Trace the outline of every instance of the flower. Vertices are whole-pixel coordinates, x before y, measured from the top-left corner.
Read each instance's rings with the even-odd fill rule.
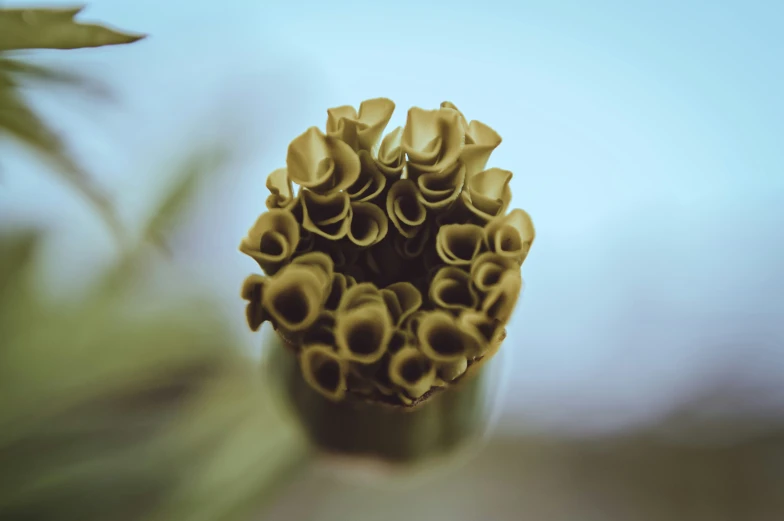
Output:
[[[296,204],[293,192],[293,186],[291,181],[285,168],[279,168],[267,176],[266,185],[271,194],[267,198],[266,203],[267,209],[286,209]]]
[[[329,288],[324,282],[324,277],[319,272],[304,264],[290,264],[273,277],[266,281],[262,295],[262,305],[276,327],[289,334],[302,333],[315,323],[321,313],[322,307],[329,293]]]
[[[389,364],[389,380],[394,384],[402,388],[410,398],[420,398],[431,388],[435,378],[435,364],[420,351],[414,347],[407,346],[392,355]]]
[[[513,175],[510,171],[497,168],[492,168],[476,174],[466,180],[466,187],[462,194],[462,201],[466,208],[476,216],[480,222],[485,223],[495,217],[503,214],[511,200],[511,192],[509,183]]]
[[[420,173],[431,172],[442,172],[454,168],[462,152],[465,140],[465,133],[461,127],[459,114],[453,110],[444,108],[435,110],[425,110],[418,108],[411,108],[408,113],[407,121],[402,135],[401,146],[408,158],[408,163],[412,170],[412,178]]]
[[[462,192],[466,177],[466,168],[464,164],[458,163],[452,169],[441,172],[425,173],[417,177],[417,186],[419,190],[418,196],[421,203],[427,208],[432,211],[442,211],[448,209],[450,205],[456,201]]]
[[[347,363],[332,350],[330,346],[322,344],[312,344],[304,347],[300,355],[300,363],[305,380],[323,395],[335,401],[342,399],[345,395],[346,389]]]
[[[317,127],[311,127],[301,135],[293,140],[289,147],[286,161],[288,175],[290,179],[301,186],[319,194],[325,195],[337,193],[351,186],[358,178],[361,168],[359,157],[350,146],[336,137],[324,135]]]
[[[485,231],[482,227],[472,224],[451,224],[440,227],[436,241],[436,249],[442,261],[448,264],[458,266],[469,266],[476,257],[487,249],[487,241]]]
[[[347,231],[347,235],[350,241],[358,246],[365,247],[376,244],[386,237],[388,230],[388,218],[381,208],[371,203],[351,202],[352,217]]]
[[[269,316],[262,305],[262,297],[263,287],[266,280],[262,275],[253,274],[246,278],[243,284],[241,294],[242,298],[248,301],[246,308],[246,316],[248,324],[252,331],[257,331],[264,321],[269,320]]]
[[[467,309],[462,311],[458,317],[458,323],[461,329],[474,331],[476,336],[484,340],[481,350],[473,354],[473,358],[485,356],[487,348],[498,345],[505,335],[504,326],[504,322],[480,310],[475,310]]]
[[[251,275],[243,285],[247,321],[253,331],[268,320],[297,355],[303,383],[331,401],[354,400],[415,408],[436,392],[471,374],[470,368],[493,355],[505,336],[505,327],[514,310],[522,287],[521,267],[534,239],[534,228],[527,213],[516,209],[506,213],[511,201],[511,171],[485,166],[501,139],[493,129],[475,120],[470,123],[454,105],[445,101],[438,110],[409,109],[405,125],[382,136],[395,108],[390,100],[379,98],[362,102],[358,111],[348,105],[329,109],[325,134],[314,126],[291,142],[285,167],[274,171],[267,179],[269,212],[261,216],[240,248],[259,262],[267,275]]]
[[[336,319],[335,334],[338,351],[347,360],[364,364],[369,364],[379,361],[384,354],[393,330],[391,318],[382,300],[382,305],[368,305],[360,306],[347,310],[339,310]]]
[[[300,236],[299,226],[291,213],[281,209],[273,209],[262,214],[250,230],[247,237],[240,243],[240,251],[255,259],[262,269],[269,275],[276,273],[292,256],[298,244]]]
[[[485,252],[478,256],[472,265],[470,271],[470,276],[474,286],[481,292],[485,293],[491,291],[499,284],[504,273],[510,270],[517,269],[518,267],[513,258],[496,253],[490,252]]]
[[[419,309],[422,305],[423,301],[421,293],[414,285],[409,282],[401,282],[392,284],[381,290],[381,294],[390,313],[394,324],[398,326],[402,325],[408,317]]]
[[[490,127],[478,121],[474,120],[468,123],[464,115],[459,111],[455,105],[450,102],[442,102],[441,108],[451,109],[458,113],[461,126],[465,134],[465,145],[461,154],[461,162],[466,165],[466,175],[469,179],[475,174],[484,169],[489,159],[492,152],[501,144],[502,140],[500,136]]]
[[[505,323],[510,319],[516,305],[522,286],[522,278],[519,271],[515,270],[507,270],[501,277],[498,284],[486,295],[482,303],[481,310],[488,316]]]
[[[327,135],[341,140],[356,150],[372,150],[376,145],[393,114],[395,105],[391,100],[384,98],[377,98],[362,102],[358,112],[351,106],[344,106],[328,109],[327,130]]]
[[[327,239],[336,240],[343,238],[348,232],[351,222],[351,206],[349,196],[344,192],[335,192],[329,195],[321,195],[307,190],[302,192],[301,197],[303,213],[303,220],[302,227],[306,230]]]
[[[393,180],[399,179],[402,174],[405,167],[405,161],[406,157],[402,145],[403,127],[397,127],[383,138],[376,159],[376,163],[380,171],[389,178]]]
[[[361,166],[360,174],[357,179],[346,191],[352,201],[367,202],[373,200],[383,191],[386,186],[386,178],[377,165],[369,152],[361,149],[359,155]]]
[[[408,238],[414,237],[420,230],[425,222],[427,215],[426,210],[419,197],[419,193],[414,183],[409,179],[402,179],[394,184],[389,191],[386,200],[386,209],[390,220],[395,227],[402,236]]]
[[[437,271],[431,283],[429,296],[431,301],[437,306],[442,309],[458,313],[465,309],[473,309],[477,307],[479,303],[478,297],[471,284],[471,277],[469,273],[455,266],[445,266]]]
[[[514,259],[520,264],[523,263],[535,238],[535,230],[530,216],[523,209],[515,209],[507,215],[498,217],[488,223],[486,229],[491,249],[497,254]]]

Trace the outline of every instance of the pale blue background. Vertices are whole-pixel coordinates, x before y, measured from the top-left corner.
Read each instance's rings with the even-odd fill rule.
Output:
[[[287,142],[309,126],[324,123],[328,107],[386,95],[400,107],[391,125],[402,124],[408,106],[434,107],[443,100],[454,101],[465,113],[494,127],[505,138],[490,164],[513,170],[514,204],[531,212],[539,235],[524,270],[527,285],[506,344],[511,379],[504,411],[505,425],[592,431],[653,422],[695,396],[713,395],[716,409],[777,414],[784,412],[784,275],[784,99],[784,6],[783,2],[657,1],[403,1],[391,2],[95,0],[85,16],[152,34],[148,40],[127,48],[41,55],[47,61],[67,60],[103,76],[117,89],[121,104],[100,107],[82,100],[32,93],[86,161],[118,195],[122,211],[129,220],[151,205],[150,195],[166,181],[161,161],[174,159],[184,143],[228,133],[243,149],[243,162],[209,186],[188,231],[180,241],[184,269],[215,289],[242,332],[242,307],[236,289],[254,264],[236,253],[236,245],[263,206],[265,174],[283,164]],[[7,222],[46,222],[59,226],[48,257],[52,286],[68,292],[110,256],[109,242],[79,200],[61,186],[51,185],[40,167],[2,146],[4,179],[0,194],[0,217]],[[248,345],[259,340],[247,333]]]

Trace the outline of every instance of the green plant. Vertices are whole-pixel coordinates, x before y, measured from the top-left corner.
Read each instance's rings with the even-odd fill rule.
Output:
[[[241,292],[248,303],[248,322],[254,330],[267,320],[298,354],[304,378],[315,389],[332,400],[354,397],[412,407],[457,380],[473,365],[494,354],[522,288],[520,270],[536,234],[528,213],[516,208],[509,213],[511,172],[497,168],[484,169],[492,152],[502,141],[496,132],[476,120],[469,123],[455,106],[445,101],[438,110],[410,109],[406,124],[381,138],[394,109],[393,101],[382,98],[362,102],[358,112],[352,106],[329,109],[326,133],[313,126],[290,143],[285,167],[269,175],[267,207],[240,245],[240,250],[258,262],[266,276],[251,275]],[[301,187],[295,195],[293,182]]]
[[[289,144],[285,167],[269,174],[267,206],[240,244],[240,251],[255,260],[264,273],[248,276],[242,289],[249,326],[255,331],[269,321],[280,339],[267,339],[275,351],[271,372],[281,372],[284,391],[313,440],[326,451],[409,462],[431,454],[448,452],[482,431],[482,399],[486,364],[499,348],[522,287],[521,268],[536,235],[529,215],[521,209],[509,210],[511,171],[484,167],[502,138],[478,120],[469,122],[454,105],[445,101],[438,110],[409,109],[406,124],[381,138],[396,105],[389,99],[381,98],[364,101],[358,111],[349,105],[328,110],[326,133],[312,126]]]
[[[82,298],[56,302],[45,296],[33,261],[46,233],[36,230],[4,231],[0,239],[0,519],[99,521],[105,520],[218,521],[247,518],[308,459],[308,445],[298,431],[271,401],[268,385],[258,375],[257,362],[246,355],[216,313],[214,301],[189,284],[160,290],[147,282],[159,258],[150,246],[163,244],[182,221],[202,180],[215,173],[228,156],[225,146],[204,148],[183,161],[170,192],[162,196],[146,221],[139,224],[139,241],[124,240],[119,259]],[[117,232],[121,231],[112,206],[83,169],[69,155],[63,142],[23,100],[19,88],[23,79],[88,87],[93,82],[74,74],[30,64],[9,54],[20,49],[47,48],[65,49],[127,43],[140,39],[97,25],[80,24],[72,19],[81,9],[6,9],[0,10],[0,132],[41,154],[96,206]]]
[[[39,84],[60,84],[90,92],[96,92],[96,82],[92,79],[69,71],[32,64],[20,57],[20,52],[41,49],[57,49],[62,50],[126,44],[141,40],[143,36],[118,31],[102,25],[81,23],[74,18],[84,10],[82,6],[62,9],[24,8],[0,8],[0,137],[12,138],[37,154],[52,165],[54,172],[79,191],[95,208],[117,236],[122,235],[122,225],[109,198],[93,177],[70,154],[66,143],[34,109],[23,96],[21,88],[25,82],[35,82]]]

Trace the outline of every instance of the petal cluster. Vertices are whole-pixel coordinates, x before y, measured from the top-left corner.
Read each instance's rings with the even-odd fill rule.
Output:
[[[522,288],[521,269],[536,235],[530,216],[520,208],[507,211],[511,201],[511,171],[486,167],[492,152],[502,140],[487,124],[469,120],[449,101],[434,110],[409,109],[405,125],[383,135],[395,108],[393,101],[379,97],[362,103],[357,110],[350,105],[329,109],[325,132],[314,126],[293,140],[289,147],[285,167],[273,171],[267,179],[267,208],[242,241],[239,249],[257,262],[264,274],[249,275],[242,288],[248,324],[254,331],[268,321],[298,354],[303,378],[312,388],[333,401],[352,396],[410,406],[461,377],[471,365],[493,353],[503,337]]]

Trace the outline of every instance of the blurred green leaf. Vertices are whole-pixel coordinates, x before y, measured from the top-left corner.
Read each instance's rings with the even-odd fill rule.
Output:
[[[43,67],[10,58],[7,52],[25,49],[70,49],[131,43],[140,40],[144,36],[122,33],[101,25],[81,23],[73,19],[85,8],[81,7],[55,9],[33,8],[0,8],[0,133],[15,139],[35,152],[51,164],[62,177],[84,195],[95,208],[118,238],[123,236],[122,226],[114,208],[104,192],[96,184],[86,170],[75,161],[62,140],[28,104],[19,91],[19,77],[47,84],[58,84],[71,86],[106,97],[107,91],[94,82],[78,74],[49,67]]]
[[[23,81],[27,80],[43,86],[62,86],[74,88],[93,96],[104,98],[111,98],[111,92],[108,87],[94,78],[73,71],[51,66],[44,66],[0,56],[0,77],[4,79],[7,86],[16,86],[19,82],[14,78],[19,78]]]
[[[215,305],[208,299],[189,296],[167,301],[151,290],[142,301],[152,304],[139,306],[122,288],[114,292],[97,293],[65,305],[47,302],[36,296],[33,276],[28,276],[11,291],[0,294],[0,325],[4,326],[0,338],[0,519],[83,521],[113,520],[218,521],[247,518],[307,461],[307,441],[272,402],[267,384],[258,377],[257,364],[238,348],[232,334],[214,313]],[[28,272],[36,240],[34,234],[0,238],[0,281],[20,280],[21,273]]]
[[[227,162],[230,156],[229,150],[225,147],[213,146],[201,150],[185,159],[180,167],[174,169],[176,173],[175,182],[153,211],[145,230],[144,237],[159,247],[166,249],[166,238],[184,219],[185,213],[191,208],[199,186],[209,177],[217,173]]]
[[[35,151],[55,167],[55,171],[59,174],[70,184],[79,190],[93,205],[116,234],[121,234],[122,226],[108,197],[97,185],[86,171],[74,161],[60,137],[48,127],[15,90],[0,83],[0,132],[10,136]]]
[[[143,39],[144,35],[124,33],[102,25],[81,23],[73,19],[83,10],[84,6],[68,8],[14,8],[0,8],[0,51],[27,49],[72,49],[131,43]]]

